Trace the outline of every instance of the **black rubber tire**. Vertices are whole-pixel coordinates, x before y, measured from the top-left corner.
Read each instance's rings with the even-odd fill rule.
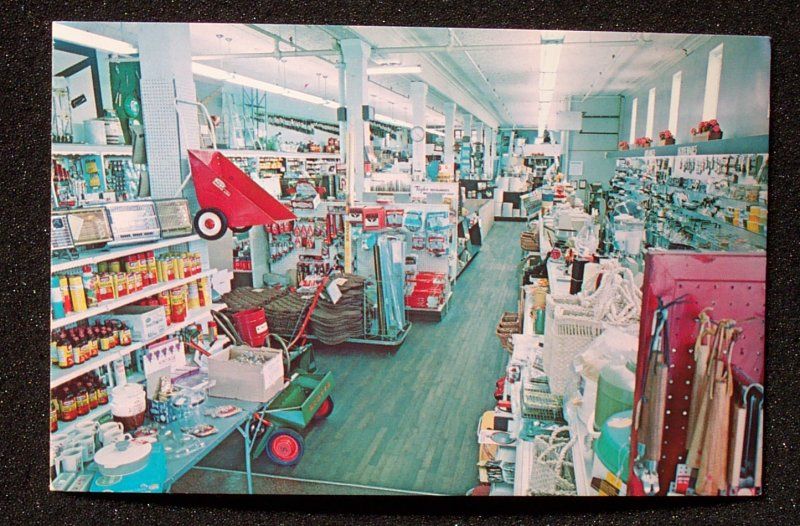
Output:
[[[280,428],[273,433],[268,440],[265,451],[270,461],[278,465],[285,466],[293,466],[299,463],[303,456],[304,452],[304,441],[301,435],[292,429],[284,428]]]
[[[252,227],[253,226],[248,226],[246,227],[240,227],[242,228],[234,227],[229,227],[232,232],[237,233],[245,233],[249,231]]]
[[[200,237],[207,240],[217,240],[224,236],[228,227],[227,219],[224,213],[218,209],[214,208],[207,208],[199,210],[194,219],[194,226],[195,230]],[[212,220],[216,218],[217,225],[212,229],[205,224],[207,220]]]
[[[328,396],[323,402],[318,409],[313,418],[313,419],[318,420],[326,419],[327,417],[331,415],[334,409],[334,403],[332,397]]]

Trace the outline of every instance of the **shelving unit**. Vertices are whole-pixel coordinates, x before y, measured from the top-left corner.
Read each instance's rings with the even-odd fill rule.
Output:
[[[102,352],[96,357],[81,364],[65,369],[61,369],[51,364],[50,381],[50,387],[54,388],[93,370],[108,364],[117,359],[132,353],[162,338],[178,332],[191,325],[209,318],[212,310],[216,310],[214,304],[210,307],[206,307],[189,311],[185,321],[169,325],[166,331],[155,337],[146,340],[133,342],[130,346],[119,347],[109,351]]]
[[[186,278],[164,282],[143,289],[139,291],[111,301],[104,302],[94,307],[81,312],[75,313],[62,319],[51,320],[51,329],[57,329],[86,319],[101,314],[106,313],[118,308],[159,293],[163,291],[172,289],[192,282],[204,277],[208,277],[216,273],[217,269],[211,269]]]
[[[136,245],[130,245],[123,248],[108,248],[86,251],[79,258],[72,260],[61,258],[53,258],[51,265],[51,274],[61,272],[86,265],[96,264],[100,262],[112,260],[147,251],[152,251],[177,245],[194,242],[200,239],[198,234],[170,239],[165,239],[151,243]]]

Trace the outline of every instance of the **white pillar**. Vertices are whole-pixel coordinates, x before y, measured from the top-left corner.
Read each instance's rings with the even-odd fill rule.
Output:
[[[345,64],[340,62],[337,66],[338,74],[339,97],[338,99],[340,107],[345,107],[346,87]],[[347,127],[347,121],[338,121],[339,131],[340,158],[343,162],[347,162],[345,143],[346,145]],[[337,114],[337,121],[338,119],[338,112]]]
[[[410,84],[410,96],[412,108],[412,124],[414,128],[422,128],[423,132],[426,128],[426,99],[428,87],[424,82],[415,81]],[[422,140],[414,140],[412,132],[412,180],[424,180],[426,177],[426,141],[427,133],[422,133]]]
[[[483,179],[493,179],[493,167],[494,145],[494,140],[495,134],[493,130],[487,126],[484,129],[484,137],[483,141],[484,153],[484,172]]]
[[[365,158],[365,142],[369,140],[365,133],[365,124],[362,113],[362,106],[368,104],[367,87],[367,65],[370,53],[370,46],[358,39],[345,39],[340,42],[345,65],[345,105],[347,113],[347,129],[348,141],[352,141],[352,148],[353,158],[346,161],[353,165],[354,175],[351,188],[347,191],[352,194],[356,201],[361,200],[363,195],[365,172],[364,166]]]
[[[144,118],[147,157],[152,196],[158,198],[172,197],[180,186],[182,179],[189,174],[187,149],[200,148],[198,108],[187,105],[178,105],[176,118],[176,99],[196,101],[195,85],[192,71],[191,46],[189,25],[180,23],[139,23],[138,44],[141,72],[142,113]]]
[[[444,164],[448,167],[451,172],[454,170],[455,156],[454,149],[454,134],[455,122],[456,104],[453,102],[445,102],[444,105],[445,127],[444,148],[444,154],[443,158]]]
[[[471,134],[472,130],[473,116],[470,114],[465,114],[463,117],[463,137],[468,137],[470,145],[472,143]]]

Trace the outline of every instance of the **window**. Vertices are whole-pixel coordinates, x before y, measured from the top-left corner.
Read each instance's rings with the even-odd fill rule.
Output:
[[[716,119],[721,77],[723,52],[723,44],[721,44],[709,52],[703,108],[703,113],[702,120]]]
[[[668,128],[674,136],[677,136],[678,120],[678,114],[680,102],[680,97],[682,78],[682,72],[678,71],[673,75],[670,99],[669,116],[669,121]]]
[[[638,98],[634,98],[632,102],[631,114],[630,131],[630,138],[629,143],[633,144],[636,138],[636,126],[638,106]]]
[[[655,108],[656,88],[654,87],[649,90],[648,97],[646,124],[645,136],[651,138],[653,137],[654,119]]]

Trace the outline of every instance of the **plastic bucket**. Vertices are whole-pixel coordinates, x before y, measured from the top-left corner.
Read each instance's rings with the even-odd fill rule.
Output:
[[[252,347],[263,347],[269,334],[265,312],[263,308],[256,308],[235,313],[232,316],[235,327],[243,341]]]

